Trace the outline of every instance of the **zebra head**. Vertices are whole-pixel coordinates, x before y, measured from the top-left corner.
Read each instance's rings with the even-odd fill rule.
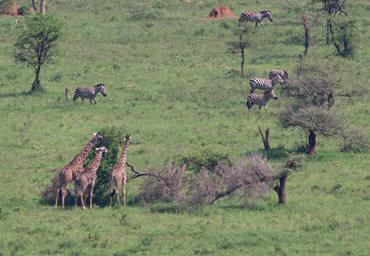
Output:
[[[269,19],[270,22],[274,21],[273,20],[271,11],[261,11],[260,13],[262,14],[262,18],[266,18],[265,17]]]
[[[279,97],[275,94],[274,90],[268,90],[270,91],[266,91],[263,96],[266,100],[267,98],[267,100],[273,98],[271,99],[277,100],[278,98]]]
[[[101,93],[105,98],[107,95],[105,88],[105,85],[103,84],[97,84],[96,86],[95,84],[95,89],[96,93]]]
[[[275,85],[278,83],[281,84],[286,84],[286,83],[285,79],[282,78],[278,75],[277,75],[273,77],[272,80],[272,84]]]

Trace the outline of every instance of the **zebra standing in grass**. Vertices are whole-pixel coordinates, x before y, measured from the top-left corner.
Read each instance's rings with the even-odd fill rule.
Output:
[[[254,106],[252,105],[258,105],[260,110],[263,105],[267,110],[267,104],[270,99],[274,99],[277,100],[278,98],[278,97],[272,89],[268,91],[265,91],[263,95],[258,95],[254,93],[251,93],[247,96],[246,105],[249,110]]]
[[[80,97],[83,102],[84,100],[84,98],[89,98],[90,102],[90,104],[91,104],[93,100],[95,105],[96,103],[96,95],[99,93],[101,93],[104,97],[107,96],[104,84],[98,84],[93,87],[77,87],[74,94],[73,101],[75,101]]]
[[[262,21],[264,18],[268,18],[271,23],[273,20],[271,11],[250,12],[249,12],[248,11],[242,12],[239,19],[239,27],[241,22],[254,22],[257,24],[255,25],[257,28],[258,24],[262,25],[263,24]]]
[[[271,70],[269,73],[269,79],[273,79],[273,78],[278,76],[282,78],[286,83],[288,79],[288,73],[286,71],[282,70]]]
[[[253,93],[255,89],[259,89],[264,91],[268,91],[272,90],[277,83],[284,84],[285,84],[285,82],[280,76],[276,76],[271,79],[257,78],[253,78],[249,81],[251,89],[250,92]]]

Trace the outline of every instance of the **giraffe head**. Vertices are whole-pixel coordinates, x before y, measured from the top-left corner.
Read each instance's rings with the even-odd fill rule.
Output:
[[[105,85],[101,83],[96,85],[95,84],[95,89],[96,93],[100,93],[105,97],[107,96],[106,89],[105,90]]]
[[[98,140],[104,139],[103,138],[103,137],[101,133],[99,132],[94,132],[93,135],[93,137],[97,139]]]
[[[96,152],[99,153],[97,152],[108,153],[108,149],[105,147],[104,146],[96,148]]]
[[[263,17],[267,17],[271,23],[273,20],[271,11],[265,11],[267,10],[259,12],[261,13]]]

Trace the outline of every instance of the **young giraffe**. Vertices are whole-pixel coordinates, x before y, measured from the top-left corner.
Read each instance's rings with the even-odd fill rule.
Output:
[[[127,177],[125,165],[126,165],[126,160],[127,148],[129,144],[130,140],[130,135],[126,134],[124,143],[121,155],[118,162],[113,168],[111,172],[109,180],[110,194],[110,208],[112,205],[112,199],[114,192],[116,195],[116,207],[119,207],[119,197],[121,190],[121,184],[123,187],[123,206],[126,207],[126,185]]]
[[[84,162],[87,158],[89,154],[99,139],[103,137],[98,133],[94,133],[93,135],[85,146],[81,153],[76,156],[70,163],[58,171],[58,175],[59,177],[58,181],[56,185],[56,191],[55,208],[59,207],[58,206],[59,194],[61,191],[62,203],[62,208],[64,208],[65,197],[67,190],[67,185],[75,179],[76,175],[84,170],[83,165]]]
[[[87,191],[88,186],[90,186],[90,209],[92,209],[93,192],[97,177],[96,173],[98,168],[99,168],[102,158],[103,153],[107,153],[108,151],[104,146],[102,147],[96,148],[96,154],[94,159],[91,164],[87,167],[85,171],[77,175],[77,176],[75,180],[75,206],[77,209],[77,205],[78,197],[80,197],[81,205],[82,209],[86,209],[84,204],[85,200],[84,196]]]

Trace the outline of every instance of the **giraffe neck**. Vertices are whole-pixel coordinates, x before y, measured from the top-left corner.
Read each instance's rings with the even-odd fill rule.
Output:
[[[100,151],[98,152],[97,152],[95,157],[93,161],[89,166],[88,169],[89,171],[93,171],[96,172],[96,171],[99,167],[102,159],[102,155],[103,153],[104,152]]]
[[[129,139],[126,139],[124,144],[123,147],[121,155],[119,161],[119,165],[122,166],[122,165],[124,166],[126,162],[126,158],[127,148],[129,143]]]
[[[72,160],[71,164],[77,165],[78,164],[82,165],[83,163],[87,158],[89,154],[95,145],[98,139],[96,135],[94,136],[93,136],[85,146],[80,154],[79,154]]]

